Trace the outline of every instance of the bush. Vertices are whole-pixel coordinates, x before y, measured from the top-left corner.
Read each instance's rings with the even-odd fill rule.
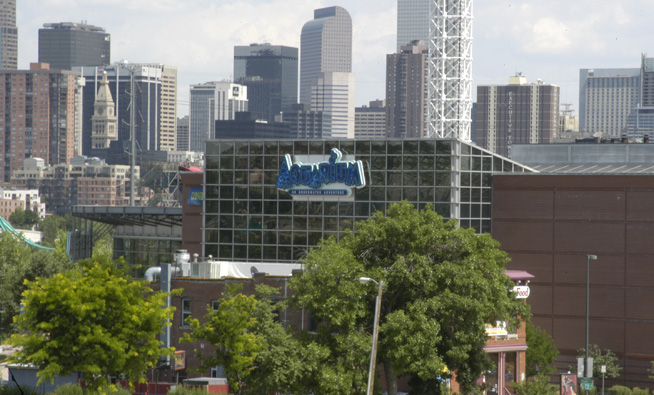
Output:
[[[80,395],[84,394],[82,389],[79,385],[75,384],[64,384],[56,388],[55,393],[58,395]]]
[[[636,387],[632,389],[632,394],[635,395],[649,395],[650,393],[651,392],[647,389],[642,389],[638,387]]]
[[[56,388],[55,393],[57,395],[83,395],[83,390],[79,385],[75,384],[65,384]],[[98,393],[100,394],[123,395],[132,395],[132,392],[127,389],[120,387],[111,386],[106,388],[100,389]]]
[[[181,386],[177,386],[177,387],[173,389],[168,392],[168,395],[207,395],[207,393],[205,389],[199,387]]]
[[[616,386],[611,387],[608,392],[609,395],[632,395],[632,392],[630,388],[618,385],[614,385]]]
[[[555,395],[559,394],[559,385],[549,384],[549,376],[542,373],[529,379],[523,382],[515,384],[515,389],[516,395]]]

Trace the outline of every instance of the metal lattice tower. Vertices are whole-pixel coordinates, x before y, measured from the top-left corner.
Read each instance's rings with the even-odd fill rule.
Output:
[[[428,86],[427,133],[428,137],[451,138],[457,138],[464,141],[470,141],[471,114],[472,104],[472,0],[430,0],[430,25]]]

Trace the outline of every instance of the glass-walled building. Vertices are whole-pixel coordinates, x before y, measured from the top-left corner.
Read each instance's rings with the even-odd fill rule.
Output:
[[[305,255],[309,247],[316,246],[321,239],[333,236],[340,239],[348,230],[355,230],[356,221],[369,218],[375,211],[384,211],[392,203],[406,200],[421,208],[430,203],[445,219],[456,218],[462,227],[474,228],[479,232],[491,232],[491,177],[496,172],[528,172],[533,171],[517,163],[464,142],[448,139],[348,140],[213,140],[206,143],[204,241],[204,256],[212,256],[223,260],[272,261],[285,262],[296,261]]]

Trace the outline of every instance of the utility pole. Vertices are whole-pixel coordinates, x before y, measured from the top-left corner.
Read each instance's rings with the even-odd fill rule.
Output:
[[[130,142],[131,144],[130,153],[130,206],[135,207],[135,189],[136,177],[135,173],[136,151],[135,121],[135,81],[134,79],[135,65],[131,64],[127,60],[123,60],[123,69],[127,70],[130,74],[130,90],[129,94],[130,98],[130,102],[129,106],[130,110],[130,121],[129,125],[130,129]]]

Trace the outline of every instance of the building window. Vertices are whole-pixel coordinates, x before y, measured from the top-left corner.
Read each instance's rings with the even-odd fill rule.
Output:
[[[181,326],[186,327],[190,326],[187,320],[191,315],[191,299],[189,298],[184,298],[183,300],[182,298],[181,321]]]
[[[217,300],[212,300],[211,303],[211,310],[213,311],[217,311],[219,307],[219,301]]]

